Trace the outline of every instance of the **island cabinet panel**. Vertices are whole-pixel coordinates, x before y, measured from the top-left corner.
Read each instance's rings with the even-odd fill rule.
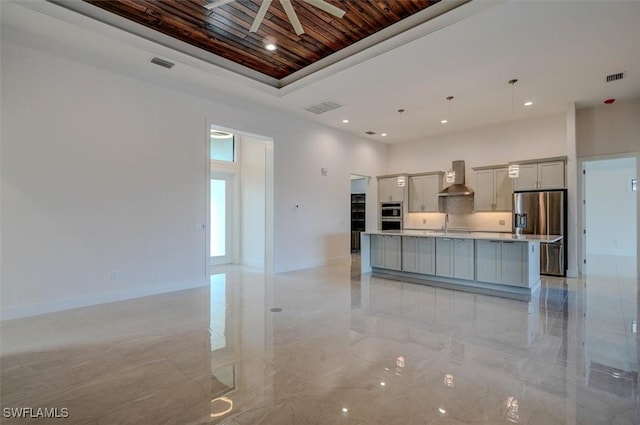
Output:
[[[475,256],[474,254],[475,248],[473,239],[456,239],[454,243],[454,277],[459,279],[472,280],[475,278]]]
[[[455,257],[454,248],[454,240],[450,238],[438,238],[436,241],[436,275],[444,277],[454,277],[454,261]]]
[[[370,261],[372,267],[377,267],[379,268],[384,267],[384,235],[372,235],[370,239],[371,252],[370,254],[371,256]]]
[[[435,238],[425,237],[402,237],[402,270],[408,272],[432,275],[435,275]]]
[[[401,255],[401,236],[393,235],[371,235],[371,257],[370,259],[372,267],[383,268],[393,270],[401,270],[402,266]]]
[[[529,287],[529,270],[528,253],[527,249],[528,245],[526,242],[502,241],[490,241],[476,240],[476,279],[483,282],[505,284],[505,285]]]
[[[502,270],[501,263],[501,241],[483,240],[478,240],[476,243],[476,278],[480,281],[492,283],[501,283],[501,274]]]
[[[510,285],[527,287],[529,286],[528,277],[528,253],[527,248],[528,244],[520,242],[501,241],[501,272],[502,278],[501,283]]]

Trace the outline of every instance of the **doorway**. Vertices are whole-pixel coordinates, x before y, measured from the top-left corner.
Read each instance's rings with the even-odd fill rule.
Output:
[[[273,139],[207,123],[207,149],[209,161],[207,172],[208,185],[207,196],[207,273],[211,273],[210,266],[218,266],[224,264],[237,264],[258,267],[268,273],[273,272],[274,178],[274,158]]]
[[[612,276],[635,279],[638,275],[638,241],[637,234],[638,230],[637,175],[637,161],[635,157],[608,158],[583,160],[583,227],[583,259],[582,270],[583,274]]]
[[[368,184],[368,178],[364,176],[352,174],[350,177],[350,191],[351,195],[350,202],[351,243],[351,253],[360,253],[360,234],[366,230],[366,195]]]

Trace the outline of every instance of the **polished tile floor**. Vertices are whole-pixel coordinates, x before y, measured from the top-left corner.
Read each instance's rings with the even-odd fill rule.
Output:
[[[2,424],[53,423],[78,424],[241,424],[246,425],[363,424],[538,424],[543,425],[640,424],[638,309],[639,280],[617,276],[572,279],[544,278],[538,295],[529,303],[361,276],[347,266],[332,266],[271,276],[238,266],[215,270],[210,287],[190,290],[3,322],[1,326],[1,409],[25,407],[68,409],[67,419],[1,419]]]

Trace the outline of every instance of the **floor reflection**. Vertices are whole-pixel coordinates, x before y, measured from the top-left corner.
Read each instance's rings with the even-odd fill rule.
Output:
[[[338,265],[275,275],[240,267],[229,267],[212,274],[209,287],[2,323],[1,391],[2,407],[27,406],[69,407],[72,415],[64,423],[93,424],[324,424],[495,424],[634,425],[640,423],[639,367],[637,326],[638,314],[638,281],[614,275],[576,279],[545,278],[531,303],[381,279],[355,273],[348,266]],[[27,422],[3,418],[3,424]]]

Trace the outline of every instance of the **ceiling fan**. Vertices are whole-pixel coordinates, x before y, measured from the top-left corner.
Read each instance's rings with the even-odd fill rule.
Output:
[[[297,35],[304,34],[304,30],[299,20],[291,2],[291,0],[279,0]],[[342,18],[346,12],[343,10],[323,0],[301,0],[338,18]],[[257,32],[272,1],[273,0],[263,0],[249,31],[252,32]],[[229,3],[236,0],[215,0],[203,6],[210,10]]]

